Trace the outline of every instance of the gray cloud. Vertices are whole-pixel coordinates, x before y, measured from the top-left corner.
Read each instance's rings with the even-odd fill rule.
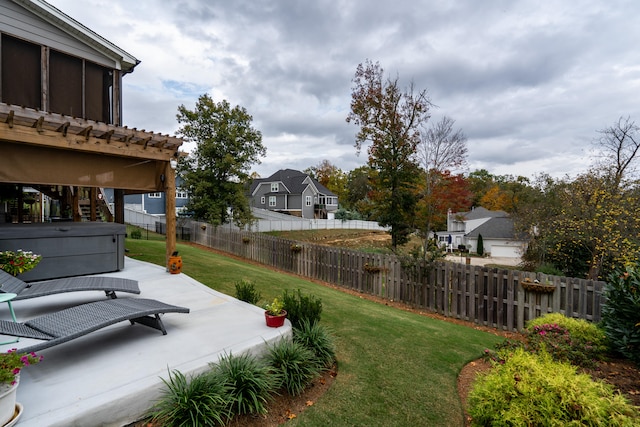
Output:
[[[182,104],[192,108],[199,95],[208,91],[215,99],[246,107],[263,136],[268,155],[255,169],[263,176],[285,167],[304,169],[326,159],[347,171],[366,163],[366,150],[358,157],[353,146],[356,127],[343,121],[349,111],[351,80],[357,65],[367,59],[378,61],[391,77],[398,76],[404,86],[413,81],[417,89],[427,89],[434,104],[434,120],[446,113],[468,135],[471,169],[483,167],[493,173],[531,176],[544,171],[555,175],[576,174],[587,169],[586,149],[600,130],[622,115],[640,119],[637,94],[640,89],[640,28],[633,19],[640,14],[640,4],[632,0],[560,0],[552,2],[498,0],[438,2],[414,0],[384,1],[379,0],[255,1],[188,0],[155,2],[50,0],[53,5],[143,61],[132,74],[125,77],[125,124],[166,133],[175,132],[177,107]]]

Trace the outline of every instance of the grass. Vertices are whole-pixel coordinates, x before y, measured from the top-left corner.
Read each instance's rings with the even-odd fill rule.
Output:
[[[456,383],[457,375],[466,363],[481,356],[484,348],[493,348],[502,338],[485,332],[386,306],[296,277],[213,253],[200,248],[179,244],[178,249],[183,259],[183,273],[214,289],[233,296],[236,282],[244,280],[253,281],[266,302],[281,295],[282,291],[299,289],[306,294],[312,294],[321,299],[324,306],[321,323],[331,330],[335,338],[338,375],[334,384],[321,399],[287,424],[291,426],[318,426],[335,425],[366,426],[464,426],[463,409],[459,400]],[[165,246],[161,241],[127,239],[126,244],[130,257],[164,266]]]

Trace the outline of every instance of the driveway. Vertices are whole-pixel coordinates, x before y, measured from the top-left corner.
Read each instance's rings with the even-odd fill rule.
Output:
[[[485,257],[483,258],[475,256],[471,256],[469,259],[471,265],[476,265],[483,266],[489,264],[494,264],[512,266],[516,266],[521,263],[521,258],[495,257]],[[466,257],[462,253],[463,257],[457,254],[449,254],[444,258],[448,261],[462,263],[466,263]]]

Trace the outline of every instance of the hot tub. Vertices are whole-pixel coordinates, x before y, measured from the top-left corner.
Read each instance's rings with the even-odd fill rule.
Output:
[[[20,249],[42,255],[42,261],[32,270],[22,274],[18,277],[25,281],[34,281],[73,276],[103,273],[117,271],[124,268],[124,245],[126,230],[126,226],[122,224],[91,222],[67,222],[63,223],[19,224],[5,224],[0,227],[0,251],[9,250],[15,251]]]

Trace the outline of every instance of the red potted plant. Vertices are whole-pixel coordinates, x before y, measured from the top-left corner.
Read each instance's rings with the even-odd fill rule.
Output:
[[[266,304],[265,309],[265,317],[267,326],[272,327],[278,327],[283,326],[287,313],[284,309],[284,303],[275,298],[271,304]]]

